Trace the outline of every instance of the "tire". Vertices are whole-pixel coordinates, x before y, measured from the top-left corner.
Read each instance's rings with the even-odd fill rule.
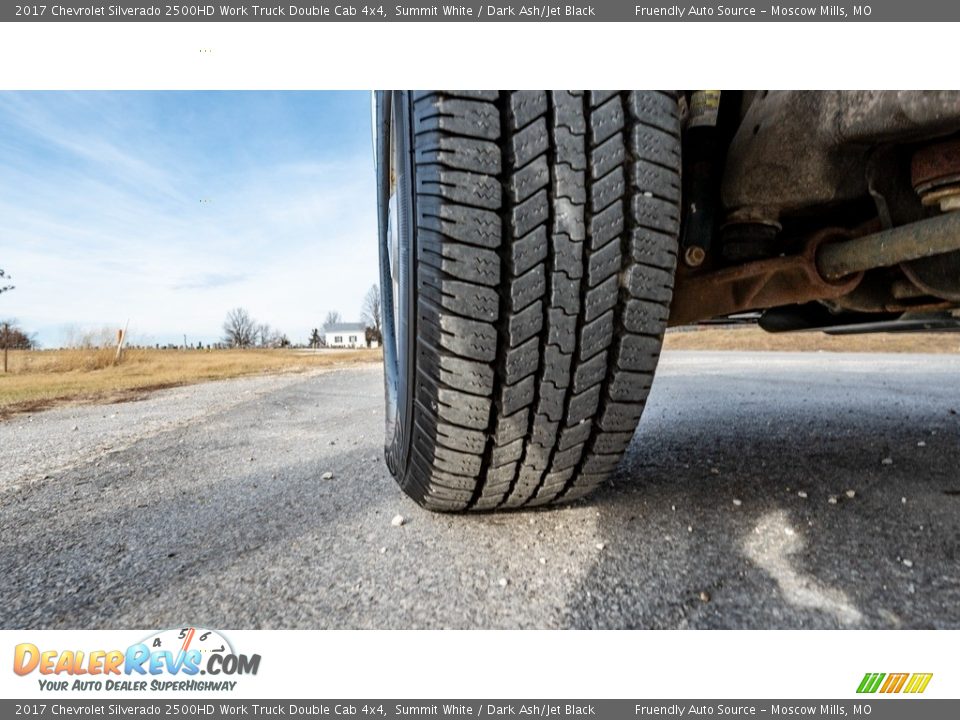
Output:
[[[680,125],[676,94],[646,91],[522,92],[428,92],[384,92],[378,95],[378,157],[382,284],[384,288],[385,372],[387,388],[387,463],[403,490],[426,509],[443,511],[511,509],[571,501],[589,494],[616,468],[641,416],[659,356],[672,294],[680,213]],[[391,264],[389,244],[391,221],[399,261]],[[387,211],[393,197],[397,219]]]

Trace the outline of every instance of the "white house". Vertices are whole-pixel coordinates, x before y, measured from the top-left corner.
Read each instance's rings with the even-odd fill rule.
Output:
[[[325,329],[325,339],[326,347],[333,348],[351,348],[366,347],[365,332],[365,325],[361,323],[338,323],[332,325]]]

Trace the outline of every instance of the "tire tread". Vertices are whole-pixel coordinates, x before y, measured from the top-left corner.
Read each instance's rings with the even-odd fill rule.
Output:
[[[676,96],[671,93],[598,91],[426,91],[412,94],[417,233],[417,298],[418,346],[411,460],[399,480],[406,491],[427,508],[446,511],[518,508],[579,499],[604,482],[629,444],[651,384],[668,315],[676,260],[680,193],[680,135]]]

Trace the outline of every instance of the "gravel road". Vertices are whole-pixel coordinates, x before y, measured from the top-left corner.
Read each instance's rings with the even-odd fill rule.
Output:
[[[5,628],[170,627],[188,623],[217,628],[804,628],[867,627],[960,628],[960,356],[673,352],[665,355],[644,417],[625,460],[608,487],[590,501],[562,509],[476,516],[444,516],[423,512],[401,494],[382,462],[382,379],[379,365],[314,374],[248,378],[162,391],[134,403],[58,408],[0,422],[0,625]],[[400,528],[390,522],[399,513],[407,520]]]

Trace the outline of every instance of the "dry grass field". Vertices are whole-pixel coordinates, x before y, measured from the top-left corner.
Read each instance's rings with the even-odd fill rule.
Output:
[[[129,400],[151,390],[206,381],[269,373],[299,372],[383,360],[381,350],[189,350],[127,349],[120,363],[114,363],[115,348],[72,350],[9,351],[9,373],[0,373],[0,419],[19,412],[30,411],[68,402],[106,402]]]
[[[918,334],[896,333],[884,333],[860,335],[832,336],[819,332],[806,332],[779,334],[771,334],[755,327],[746,326],[731,328],[704,327],[699,329],[670,331],[666,335],[664,347],[669,350],[711,350],[815,352],[819,351],[838,352],[919,353],[960,353],[960,333],[926,333]]]
[[[9,373],[0,375],[0,418],[68,402],[112,402],[130,400],[156,389],[256,374],[299,372],[382,360],[382,350],[173,350],[127,349],[120,363],[114,363],[115,349],[94,349],[77,350],[11,351],[9,357]],[[703,350],[960,353],[960,333],[908,334],[881,334],[850,336],[830,336],[817,332],[774,335],[753,327],[731,328],[707,328],[668,332],[665,341],[666,350]]]

